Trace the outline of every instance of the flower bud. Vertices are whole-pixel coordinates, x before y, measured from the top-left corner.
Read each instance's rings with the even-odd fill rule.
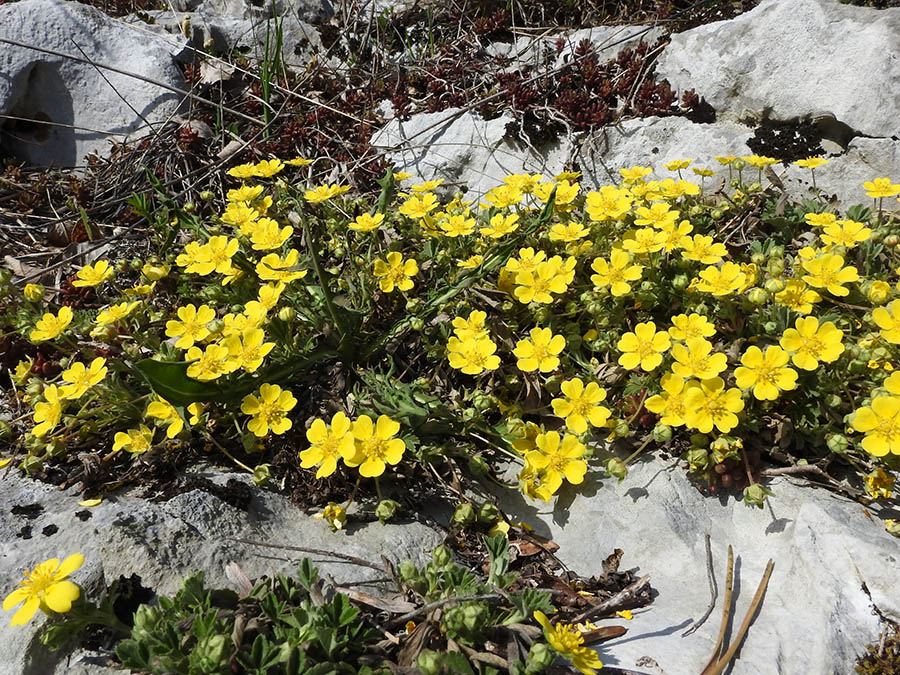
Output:
[[[467,465],[469,471],[474,475],[480,477],[486,476],[490,472],[490,467],[483,457],[476,455],[469,458]]]
[[[768,301],[770,296],[768,292],[762,288],[751,288],[746,295],[747,299],[752,305],[759,306],[765,305]]]
[[[847,451],[850,445],[850,443],[847,437],[840,434],[832,434],[826,438],[826,444],[830,452],[841,454]]]
[[[23,292],[26,299],[31,302],[40,302],[44,296],[44,287],[40,284],[34,284],[28,283],[24,288]]]
[[[744,488],[743,494],[745,506],[755,506],[762,509],[767,496],[771,496],[772,493],[759,484],[754,484]]]
[[[419,576],[419,571],[415,564],[410,560],[405,560],[399,563],[397,570],[401,581],[407,582],[416,578]]]
[[[20,467],[30,475],[33,475],[43,469],[43,458],[33,455],[27,455],[22,461]]]
[[[900,236],[894,234],[890,234],[885,236],[883,242],[886,247],[894,248],[900,245]]]
[[[445,545],[439,545],[433,550],[432,557],[433,563],[439,568],[445,567],[452,562],[452,553]]]
[[[379,521],[384,524],[395,516],[397,512],[401,510],[401,506],[397,501],[386,499],[379,502],[375,510],[375,514]]]
[[[651,433],[653,440],[658,443],[665,443],[671,440],[672,436],[672,429],[670,426],[659,423],[654,427]]]
[[[216,195],[212,191],[208,190],[204,190],[199,193],[199,198],[204,201],[210,201],[214,199]]]
[[[692,448],[685,453],[685,458],[688,462],[691,471],[705,471],[709,466],[709,456],[707,451],[702,448]]]
[[[527,657],[528,670],[525,672],[532,673],[541,673],[548,669],[555,659],[556,654],[546,642],[540,641],[532,644]]]
[[[866,296],[873,304],[878,305],[884,304],[889,299],[891,288],[889,284],[880,280],[872,281],[866,290]]]
[[[170,265],[159,263],[150,263],[148,262],[141,267],[141,274],[147,279],[151,281],[157,281],[168,276],[170,269]]]
[[[461,525],[468,525],[475,521],[476,515],[475,511],[471,504],[467,503],[463,503],[457,506],[451,519],[451,522],[460,524]]]
[[[277,314],[278,319],[286,323],[292,323],[296,318],[296,310],[292,307],[286,307],[288,306],[280,308]]]
[[[11,425],[5,420],[0,420],[0,439],[7,439],[11,438],[13,434],[13,430]]]
[[[494,503],[486,502],[478,509],[477,517],[481,522],[492,523],[500,517],[500,512],[498,508]]]
[[[269,464],[259,464],[254,469],[252,479],[255,485],[259,487],[264,487],[269,481],[271,477],[271,472]]]
[[[65,457],[66,453],[66,445],[61,439],[53,439],[45,445],[45,453],[47,457],[60,458]]]
[[[628,472],[627,467],[623,461],[617,458],[613,458],[608,460],[606,467],[606,469],[610,476],[617,478],[621,482],[627,476]]]
[[[193,202],[186,202],[183,206],[182,208],[184,212],[189,213],[193,213],[196,209],[196,204]]]

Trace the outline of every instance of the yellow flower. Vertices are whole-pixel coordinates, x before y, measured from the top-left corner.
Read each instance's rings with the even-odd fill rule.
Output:
[[[639,323],[635,326],[634,332],[627,332],[620,339],[616,347],[622,353],[617,362],[629,371],[640,366],[642,370],[649,372],[653,370],[662,363],[662,354],[668,350],[671,344],[668,333],[664,331],[656,332],[656,324],[652,321]]]
[[[413,177],[414,174],[407,172],[394,172],[393,175],[394,180],[400,182],[407,180]]]
[[[41,319],[37,321],[35,329],[31,331],[29,336],[31,341],[36,342],[55,339],[68,327],[73,318],[73,313],[70,307],[65,306],[61,308],[56,316],[51,313],[45,313]]]
[[[475,269],[479,267],[483,264],[483,255],[477,254],[472,256],[465,260],[457,261],[457,267],[465,269]]]
[[[429,192],[421,195],[413,195],[398,207],[398,212],[410,218],[423,218],[428,215],[430,211],[438,207],[437,197]]]
[[[261,365],[264,359],[275,347],[275,342],[264,343],[265,336],[264,331],[257,327],[247,327],[239,334],[231,334],[225,339],[224,344],[228,351],[229,357],[237,368],[242,368],[249,373],[255,372]]]
[[[477,375],[486,370],[494,370],[500,366],[500,359],[495,353],[497,348],[496,344],[488,337],[469,337],[462,339],[452,335],[447,342],[448,358],[451,367],[460,370],[465,374]]]
[[[173,405],[163,398],[158,396],[156,401],[150,403],[146,411],[148,416],[168,422],[166,433],[167,438],[171,439],[178,435],[184,428],[184,422]]]
[[[695,378],[701,380],[709,379],[718,375],[727,368],[727,355],[720,353],[712,354],[713,344],[701,337],[687,339],[684,344],[678,343],[673,346],[671,352],[675,361],[672,365],[672,370],[675,374],[684,378]]]
[[[775,294],[775,300],[779,303],[801,314],[807,314],[812,311],[812,304],[821,301],[821,296],[816,292],[810,289],[804,281],[793,279],[787,281],[783,290]]]
[[[587,470],[587,464],[582,458],[585,452],[585,447],[575,436],[568,434],[561,436],[556,430],[537,435],[535,439],[536,449],[527,453],[525,459],[526,465],[540,472],[541,487],[551,495],[557,492],[561,486],[564,479],[572,484],[578,484],[582,483]]]
[[[552,399],[551,403],[555,415],[564,419],[567,428],[577,434],[586,432],[589,424],[593,427],[604,427],[611,413],[609,409],[598,404],[606,399],[606,390],[602,388],[595,382],[591,382],[585,387],[580,377],[561,382],[560,389],[564,397]]]
[[[596,669],[602,669],[603,665],[596,651],[583,646],[584,639],[582,634],[574,627],[563,624],[552,625],[544,613],[539,610],[535,610],[533,616],[543,628],[545,637],[552,648],[557,652],[572,661],[573,666],[585,675],[596,675]]]
[[[582,223],[570,222],[566,224],[558,223],[553,225],[550,229],[548,237],[552,241],[558,241],[566,243],[580,240],[587,236],[590,232]]]
[[[304,194],[306,201],[313,203],[321,203],[350,190],[350,186],[340,186],[335,184],[318,186],[310,190],[306,190]]]
[[[900,344],[900,300],[894,300],[885,307],[881,307],[875,308],[872,312],[872,319],[879,326],[881,336],[887,341],[892,344]]]
[[[34,361],[31,357],[27,357],[19,362],[15,367],[13,374],[13,378],[16,384],[21,386],[28,380],[30,379],[32,374],[31,371]]]
[[[31,302],[40,302],[44,296],[44,288],[42,285],[29,283],[24,286],[23,293],[26,299]]]
[[[689,167],[693,160],[689,159],[681,159],[662,164],[666,169],[672,171],[678,171]]]
[[[737,161],[737,156],[729,154],[724,156],[715,156],[715,158],[720,164],[724,165],[728,165],[732,164],[736,159]]]
[[[165,333],[167,337],[178,337],[174,347],[181,349],[187,349],[193,346],[195,342],[199,342],[209,335],[207,324],[215,318],[215,310],[204,304],[198,308],[191,304],[177,309],[176,313],[179,320],[171,320],[167,321]]]
[[[701,381],[698,386],[692,386],[686,392],[684,401],[685,409],[685,422],[688,427],[696,429],[702,433],[709,433],[714,427],[723,433],[727,433],[736,427],[738,423],[737,413],[743,410],[744,406],[740,390],[736,388],[725,389],[724,379],[718,377],[707,380]]]
[[[541,372],[551,372],[559,366],[560,360],[558,356],[566,346],[565,338],[561,335],[554,335],[551,329],[535,327],[530,332],[530,339],[518,341],[513,353],[518,358],[517,367],[524,372],[529,372],[537,370]]]
[[[33,421],[35,425],[31,432],[34,436],[40,438],[44,436],[60,422],[63,403],[63,399],[57,385],[52,384],[45,387],[42,393],[45,402],[39,402],[34,405]]]
[[[148,295],[152,292],[156,284],[155,282],[150,284],[136,284],[129,288],[123,289],[123,292],[126,296],[133,297]]]
[[[400,424],[386,415],[380,415],[375,423],[369,416],[364,414],[359,417],[353,424],[353,435],[355,443],[352,453],[344,454],[343,457],[346,464],[351,467],[359,467],[360,475],[364,477],[376,477],[383,474],[387,464],[394,465],[400,462],[406,449],[405,442],[401,439],[394,438],[400,429]]]
[[[253,224],[260,218],[260,213],[255,209],[243,202],[233,202],[228,204],[225,211],[221,217],[222,222],[228,225],[239,228],[242,234],[247,235],[254,229]],[[180,255],[175,262],[180,266],[188,266],[183,262],[188,262],[187,257],[183,261]],[[198,245],[197,242],[190,242]]]
[[[662,230],[672,226],[677,222],[680,212],[671,210],[669,204],[663,203],[655,203],[648,207],[639,207],[636,211],[635,225],[648,225],[656,228]]]
[[[520,271],[516,276],[515,281],[518,286],[514,292],[515,297],[524,304],[534,302],[547,304],[553,301],[552,294],[561,294],[566,292],[570,281],[569,273],[574,271],[575,259],[570,257],[564,264],[560,256],[555,256],[549,260],[538,264],[535,270],[528,270]]]
[[[300,251],[296,249],[290,249],[283,258],[274,253],[264,256],[257,264],[255,269],[258,276],[262,281],[279,281],[287,283],[304,278],[309,270],[296,269]]]
[[[663,249],[667,254],[682,247],[685,243],[694,241],[688,236],[693,229],[692,224],[687,220],[683,220],[677,224],[673,223],[662,228],[663,238],[662,237]]]
[[[786,365],[790,359],[789,354],[779,346],[768,346],[764,354],[758,346],[751,346],[746,350],[741,359],[742,366],[735,369],[735,381],[738,387],[745,389],[752,389],[753,396],[760,400],[775,400],[779,395],[781,391],[789,391],[795,389],[797,385],[797,372]]]
[[[666,238],[665,233],[659,231],[651,227],[636,229],[630,233],[632,235],[629,239],[628,232],[622,242],[622,248],[627,251],[638,254],[657,252],[662,249]]]
[[[879,467],[864,477],[865,485],[865,489],[869,496],[875,499],[882,498],[889,499],[892,495],[892,489],[895,482],[895,477],[886,473],[883,469]]]
[[[503,183],[514,188],[519,190],[523,193],[528,194],[532,193],[534,189],[545,177],[541,174],[512,174],[503,178]],[[581,175],[561,174],[555,177],[556,180],[576,180]]]
[[[250,202],[260,197],[264,189],[262,185],[251,186],[243,183],[239,189],[230,189],[226,194],[226,198],[228,202]]]
[[[255,164],[250,163],[237,165],[226,171],[226,174],[233,177],[243,179],[257,176]]]
[[[900,193],[900,184],[893,184],[890,178],[883,177],[874,179],[874,181],[864,182],[863,187],[866,191],[867,196],[874,198],[880,198],[893,196]]]
[[[795,161],[794,164],[799,167],[804,168],[814,169],[820,166],[827,164],[830,160],[819,157],[814,157],[812,156],[805,159]]]
[[[77,362],[73,364],[61,374],[62,379],[69,384],[61,388],[61,397],[70,400],[76,399],[83,395],[88,389],[103,380],[108,370],[105,358],[98,357],[93,360],[87,369],[83,363]]]
[[[660,423],[669,426],[684,426],[686,416],[685,397],[692,388],[699,387],[700,383],[694,380],[687,381],[683,378],[673,373],[667,373],[662,376],[660,383],[664,393],[655,395],[646,400],[645,405],[648,410],[661,416]]]
[[[211,236],[207,243],[198,248],[195,261],[187,267],[186,272],[205,276],[213,272],[224,274],[229,274],[232,270],[232,258],[239,249],[239,240],[221,235]]]
[[[591,276],[591,281],[597,288],[610,287],[610,293],[615,297],[620,297],[630,292],[632,288],[630,282],[640,280],[643,268],[640,264],[630,265],[631,257],[627,252],[621,249],[612,249],[609,262],[601,258],[594,259],[591,266],[596,274]]]
[[[318,465],[316,476],[317,479],[329,476],[335,472],[338,460],[343,456],[350,456],[355,452],[354,437],[352,431],[352,423],[343,412],[337,412],[332,417],[330,426],[323,419],[315,418],[306,433],[307,440],[311,443],[311,447],[299,453],[302,468],[309,468]]]
[[[871,282],[866,291],[867,298],[874,304],[883,304],[890,297],[891,287],[888,283],[880,280],[875,281]]]
[[[891,453],[900,456],[900,398],[893,396],[878,396],[873,399],[870,407],[863,407],[855,411],[852,423],[853,429],[866,434],[862,442],[863,449],[875,456],[880,457]]]
[[[710,177],[715,175],[715,171],[711,169],[707,168],[703,168],[693,167],[692,169],[693,173],[702,177]]]
[[[515,231],[518,228],[519,214],[509,214],[497,213],[491,219],[489,223],[489,227],[480,229],[480,234],[495,239],[502,237]]]
[[[642,180],[646,176],[652,173],[652,168],[641,166],[632,166],[634,167],[620,169],[620,173],[623,179],[626,184],[634,183]]]
[[[452,324],[455,334],[460,340],[475,339],[486,337],[490,337],[485,325],[487,314],[479,310],[473,310],[467,318],[457,317],[453,319]]]
[[[439,220],[438,225],[445,235],[454,238],[461,236],[465,236],[473,233],[476,225],[476,220],[471,217],[467,217],[462,214],[457,214],[453,215],[447,215]]]
[[[292,166],[301,167],[309,166],[314,163],[314,160],[300,157],[296,157],[285,161],[285,164]]]
[[[325,520],[329,525],[332,531],[340,531],[345,525],[347,516],[345,508],[334,502],[328,502],[324,510],[320,513],[315,514],[312,518]]]
[[[820,325],[817,317],[800,317],[795,322],[795,328],[790,328],[785,331],[779,343],[784,350],[792,353],[791,359],[794,365],[805,370],[813,370],[817,368],[819,361],[828,362],[834,362],[843,352],[845,347],[842,343],[843,333],[830,321]]]
[[[706,235],[696,234],[691,237],[686,237],[680,241],[679,246],[683,249],[682,255],[685,259],[699,262],[703,264],[710,265],[719,263],[728,252],[726,247],[722,244],[714,241],[712,237]]]
[[[114,275],[114,270],[110,265],[108,261],[100,260],[93,265],[87,265],[80,269],[77,273],[78,280],[72,282],[73,287],[92,287],[100,284]]]
[[[441,178],[423,182],[424,183],[409,186],[415,192],[423,193],[432,192],[438,187],[445,182],[445,178]]]
[[[276,175],[284,169],[284,163],[279,159],[274,159],[270,160],[262,160],[256,164],[254,168],[255,171],[254,176],[266,178]]]
[[[779,163],[780,160],[770,157],[755,155],[751,155],[747,156],[742,156],[741,159],[749,165],[755,168],[761,168]]]
[[[504,209],[517,204],[523,199],[524,194],[521,189],[513,185],[502,185],[494,188],[487,192],[484,196],[485,202],[480,205],[482,209],[488,209],[492,207],[499,209]]]
[[[293,234],[294,228],[290,226],[280,227],[276,221],[267,218],[265,224],[262,224],[254,230],[250,237],[253,250],[269,250],[281,247]]]
[[[837,218],[835,214],[827,212],[816,213],[816,212],[805,213],[805,220],[808,225],[815,227],[821,227],[823,228],[837,224]]]
[[[153,442],[153,431],[145,425],[141,425],[136,429],[131,429],[126,432],[117,432],[114,437],[113,452],[116,452],[123,448],[130,453],[134,455],[142,454],[149,450]]]
[[[384,215],[380,213],[373,214],[365,213],[357,217],[353,223],[349,224],[349,229],[361,232],[370,232],[378,229],[384,221]]]
[[[585,209],[592,221],[601,222],[607,220],[619,220],[630,210],[634,197],[626,190],[622,190],[614,186],[602,186],[598,192],[588,192],[585,203]]]
[[[11,626],[24,625],[32,618],[38,609],[60,613],[68,612],[73,604],[80,596],[80,588],[72,582],[65,580],[68,576],[81,567],[85,558],[80,552],[67,557],[61,564],[58,558],[52,558],[38,565],[31,572],[25,572],[25,579],[19,582],[19,587],[4,598],[3,608],[6,612],[17,605],[22,604],[12,617]]]
[[[275,434],[282,434],[291,428],[292,423],[286,414],[296,406],[297,400],[290,391],[282,390],[280,385],[265,383],[260,386],[259,397],[249,394],[244,397],[241,407],[243,413],[253,417],[248,424],[248,430],[256,436],[261,438],[267,436],[270,431]]]
[[[540,201],[545,203],[549,200],[554,188],[556,189],[554,201],[554,205],[557,211],[570,211],[573,205],[572,203],[580,190],[580,185],[577,183],[571,183],[567,180],[563,180],[556,183],[541,183],[536,186],[533,191],[534,196]]]
[[[373,272],[375,276],[379,278],[379,287],[384,293],[389,293],[395,290],[406,291],[412,289],[414,285],[411,277],[418,274],[418,266],[415,260],[411,258],[404,261],[401,253],[395,251],[387,254],[386,260],[376,259]]]
[[[674,340],[686,341],[693,338],[704,338],[713,336],[716,332],[713,324],[706,317],[693,312],[691,315],[681,314],[672,317],[672,328],[667,329],[670,337]]]
[[[697,290],[719,297],[731,294],[744,286],[746,281],[746,273],[742,271],[740,265],[732,262],[726,262],[719,268],[712,266],[706,268],[699,273],[700,280],[697,284]]]
[[[857,244],[870,238],[872,230],[863,223],[851,220],[841,220],[825,226],[821,238],[824,243],[836,246],[842,246],[848,249],[854,248]]]
[[[221,344],[209,344],[203,351],[197,346],[190,347],[185,355],[185,360],[191,362],[186,372],[189,377],[203,381],[216,379],[225,374],[231,373],[240,366],[233,360],[227,347]]]

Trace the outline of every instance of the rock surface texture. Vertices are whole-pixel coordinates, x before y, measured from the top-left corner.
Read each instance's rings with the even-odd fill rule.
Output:
[[[657,63],[657,74],[676,88],[693,88],[711,104],[718,114],[742,120],[749,117],[779,120],[830,117],[861,135],[877,137],[900,137],[900,9],[876,10],[842,4],[837,0],[765,0],[754,9],[729,21],[708,24],[674,36]]]
[[[78,506],[79,496],[11,473],[2,478],[4,508],[0,512],[0,575],[6,589],[20,579],[22,571],[53,557],[63,558],[78,551],[85,555],[85,565],[71,577],[89,593],[124,575],[138,574],[145,586],[165,595],[176,592],[184,576],[192,570],[203,570],[210,585],[232,587],[224,572],[227,562],[236,561],[251,579],[279,573],[294,574],[302,553],[237,543],[232,538],[305,547],[341,553],[379,564],[383,553],[395,563],[409,558],[422,565],[443,537],[420,523],[384,526],[379,523],[353,526],[345,533],[333,534],[325,522],[304,514],[282,497],[253,487],[244,475],[224,474],[219,470],[209,475],[219,485],[232,478],[231,489],[216,496],[205,490],[193,489],[160,504],[127,493],[112,497],[91,510]],[[9,615],[0,618],[0,636],[5,646],[0,665],[0,675],[48,675],[56,666],[59,673],[100,672],[89,662],[83,670],[72,670],[38,643],[36,634],[45,617],[39,613],[26,627],[9,627]],[[338,583],[369,580],[379,576],[376,570],[320,556],[310,556],[323,574],[330,574]],[[227,494],[226,499],[247,508],[241,509],[219,498]]]
[[[82,4],[60,0],[24,0],[0,7],[0,38],[75,57],[71,58],[0,42],[0,113],[14,117],[49,122],[44,125],[3,120],[2,149],[28,163],[40,165],[73,166],[82,163],[86,155],[93,152],[104,153],[109,149],[109,138],[122,142],[128,135],[145,135],[179,110],[182,96],[151,81],[184,90],[184,80],[174,58],[183,50],[184,40],[165,41],[112,20],[100,11]],[[103,66],[111,66],[146,79],[111,71]]]
[[[639,575],[648,574],[658,595],[646,611],[636,611],[625,636],[605,643],[600,652],[603,663],[647,673],[659,673],[646,665],[651,658],[666,675],[699,673],[711,655],[717,637],[723,601],[727,546],[731,543],[736,557],[732,636],[736,633],[770,557],[775,565],[764,601],[739,654],[731,675],[771,675],[775,673],[851,673],[861,646],[878,638],[880,629],[874,607],[891,620],[900,620],[900,598],[895,580],[900,560],[900,541],[885,532],[881,520],[867,518],[861,505],[784,479],[775,479],[770,486],[775,495],[766,509],[749,508],[731,496],[711,497],[700,493],[681,469],[653,460],[636,466],[621,484],[611,479],[599,484],[581,486],[573,500],[562,494],[556,507],[523,502],[513,492],[500,495],[505,509],[560,545],[559,559],[584,575],[602,575],[601,560],[615,548],[624,550],[622,568],[637,567]],[[680,636],[710,604],[704,534],[709,532],[719,596],[714,612],[700,629],[688,637]]]

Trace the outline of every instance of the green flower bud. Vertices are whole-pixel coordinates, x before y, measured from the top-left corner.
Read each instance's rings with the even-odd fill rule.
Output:
[[[242,446],[245,452],[250,453],[256,453],[259,449],[259,442],[256,435],[248,432],[242,435],[241,440]]]
[[[707,451],[702,448],[692,448],[685,453],[685,458],[688,462],[691,471],[705,471],[709,466],[709,456]]]
[[[25,285],[23,292],[26,299],[31,302],[39,302],[43,299],[45,290],[43,285],[30,283]]]
[[[269,464],[259,464],[254,469],[252,478],[255,485],[259,487],[264,487],[269,481],[271,477],[271,472]]]
[[[447,567],[452,561],[452,554],[449,548],[443,545],[439,545],[433,550],[432,557],[433,563],[439,568]]]
[[[772,278],[767,280],[764,285],[765,290],[772,294],[778,293],[784,290],[785,284],[784,280],[781,278]]]
[[[606,465],[606,469],[610,476],[617,478],[621,482],[627,476],[628,472],[627,467],[623,461],[617,458],[610,458]]]
[[[31,434],[27,434],[24,439],[25,448],[29,455],[38,456],[42,456],[45,444],[43,438],[40,438]]]
[[[760,192],[762,189],[761,183],[755,182],[747,186],[747,192],[750,193]]]
[[[677,274],[672,280],[672,287],[676,290],[680,291],[686,289],[690,282],[690,277],[685,274]]]
[[[743,494],[745,506],[755,506],[762,509],[767,496],[771,496],[772,493],[759,484],[754,484],[744,488]]]
[[[397,569],[399,577],[401,581],[408,582],[419,577],[419,571],[415,564],[410,560],[405,560],[400,562]]]
[[[777,278],[782,276],[784,272],[785,268],[784,260],[780,258],[770,259],[767,265],[767,272],[773,277]]]
[[[4,285],[9,283],[13,277],[12,271],[6,268],[0,268],[0,284]]]
[[[768,334],[773,335],[777,333],[778,327],[777,323],[773,321],[768,321],[763,324],[764,331]]]
[[[65,457],[66,453],[66,445],[61,439],[53,439],[45,445],[45,453],[47,457],[60,458]]]
[[[196,209],[196,204],[193,202],[186,202],[183,206],[182,208],[184,212],[189,213],[193,213]]]
[[[388,499],[386,499],[379,502],[375,510],[375,514],[379,521],[384,524],[393,518],[402,508],[398,502]]]
[[[43,469],[43,458],[33,455],[28,455],[21,461],[20,467],[30,475],[34,475]]]
[[[731,164],[732,168],[737,171],[742,171],[747,166],[745,161],[741,159],[736,159]],[[736,179],[732,179],[732,183],[736,182]],[[733,187],[737,187],[739,185],[739,181],[737,185],[733,185]]]
[[[204,190],[199,193],[199,198],[204,201],[209,201],[215,198],[215,194],[209,190]]]
[[[655,426],[651,433],[653,440],[658,443],[665,443],[671,440],[672,436],[672,427],[660,423]]]
[[[297,314],[293,307],[283,307],[279,309],[277,315],[278,319],[286,323],[293,322],[296,318]]]
[[[11,425],[5,420],[0,420],[0,439],[7,439],[11,438],[13,434],[13,430]]]
[[[746,295],[747,299],[752,305],[759,306],[765,305],[768,301],[770,297],[768,292],[762,288],[751,288]]]
[[[481,455],[476,455],[469,458],[467,465],[469,470],[473,475],[481,477],[486,475],[490,472],[490,467],[486,460]]]
[[[613,428],[613,432],[615,436],[620,438],[627,437],[630,431],[628,423],[624,418],[616,420]]]
[[[761,252],[757,252],[752,254],[751,253],[750,262],[756,265],[760,266],[764,264],[767,260],[766,255]]]
[[[847,451],[850,445],[850,441],[846,436],[839,434],[832,434],[826,438],[826,444],[830,452],[841,454]]]
[[[478,509],[477,517],[481,522],[492,523],[498,519],[501,515],[498,508],[494,503],[486,502]]]
[[[457,506],[451,519],[451,522],[460,524],[461,525],[468,525],[475,521],[476,515],[475,511],[471,504],[467,503],[463,503]]]
[[[423,649],[416,659],[416,666],[423,675],[438,675],[442,670],[442,658],[440,653],[429,649]]]
[[[890,234],[885,236],[883,242],[886,247],[894,248],[900,245],[900,237],[896,234]]]
[[[418,332],[422,331],[424,327],[424,320],[419,317],[412,317],[410,320],[410,326],[413,331]]]
[[[539,673],[548,669],[555,659],[556,654],[552,648],[545,642],[539,641],[533,643],[529,651],[527,658],[527,673]]]
[[[830,408],[838,408],[842,402],[842,398],[838,395],[833,393],[827,395],[825,399],[825,405]]]

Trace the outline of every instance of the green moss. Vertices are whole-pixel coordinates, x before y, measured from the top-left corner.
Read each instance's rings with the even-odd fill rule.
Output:
[[[866,646],[866,653],[859,658],[855,670],[860,675],[900,675],[900,633],[896,624],[891,624],[884,632],[878,644],[870,644]]]

